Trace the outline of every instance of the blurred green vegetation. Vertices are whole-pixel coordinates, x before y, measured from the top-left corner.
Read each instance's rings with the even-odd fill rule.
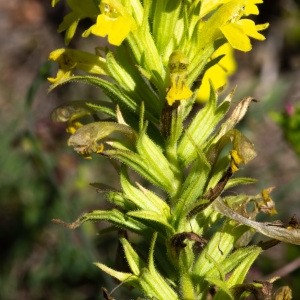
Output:
[[[31,112],[33,100],[40,87],[45,84],[51,67],[50,63],[45,63],[40,69],[38,74],[28,92],[23,106],[21,121],[20,115],[0,131],[0,161],[2,170],[0,174],[1,190],[0,212],[1,278],[1,299],[11,300],[24,299],[102,299],[101,286],[112,287],[117,284],[91,263],[100,260],[112,265],[116,258],[117,238],[114,234],[97,235],[98,231],[106,225],[95,226],[90,223],[74,232],[50,222],[52,218],[59,218],[70,222],[77,218],[82,212],[102,207],[101,196],[89,184],[89,180],[94,181],[100,177],[102,181],[110,181],[109,171],[102,171],[111,167],[104,161],[96,166],[89,161],[83,161],[73,152],[66,148],[66,136],[64,127],[53,123],[47,118],[35,120]],[[24,116],[27,121],[27,126],[21,129],[18,125],[24,121]]]
[[[283,132],[284,136],[284,137],[293,149],[297,155],[300,160],[300,111],[300,107],[299,103],[298,106],[294,106],[291,104],[287,104],[285,108],[285,111],[278,113],[273,112],[271,115],[275,122],[279,124]]]

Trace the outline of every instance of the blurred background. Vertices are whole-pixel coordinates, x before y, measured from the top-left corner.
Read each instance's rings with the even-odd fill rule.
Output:
[[[60,87],[48,94],[47,76],[56,74],[57,67],[46,60],[50,51],[64,46],[63,36],[57,33],[57,28],[67,11],[62,0],[53,10],[50,1],[34,0],[0,1],[0,106],[0,161],[1,165],[0,178],[0,298],[8,300],[27,299],[102,299],[101,285],[110,290],[118,284],[98,269],[91,263],[100,260],[110,265],[114,262],[117,245],[116,234],[97,235],[97,231],[107,225],[89,223],[73,231],[52,223],[51,218],[59,218],[70,223],[84,212],[105,207],[104,198],[88,183],[95,182],[111,183],[114,174],[112,169],[105,159],[84,160],[66,145],[67,136],[64,124],[52,123],[49,117],[52,109],[68,100],[101,99],[101,91],[89,86],[73,84]],[[270,22],[270,28],[265,32],[266,42],[253,42],[253,50],[249,53],[235,52],[238,69],[231,77],[227,87],[238,86],[235,98],[236,103],[244,96],[253,96],[261,101],[252,104],[249,112],[239,126],[241,131],[256,145],[258,156],[242,170],[241,176],[249,176],[259,180],[254,184],[235,191],[256,195],[264,188],[277,186],[271,195],[276,204],[278,215],[273,217],[263,216],[265,221],[280,220],[287,222],[294,213],[300,218],[300,148],[299,110],[298,119],[294,107],[300,104],[300,0],[266,1],[260,6],[260,13],[256,23]],[[291,285],[294,298],[300,297],[300,247],[280,244],[263,253],[252,269],[253,279],[265,279],[276,275],[283,276],[275,285]],[[80,39],[80,28],[70,47],[93,52],[96,44],[89,39]],[[131,299],[123,287],[122,297],[118,298],[118,291],[113,294],[117,299]],[[86,28],[86,23],[81,23],[82,28]]]

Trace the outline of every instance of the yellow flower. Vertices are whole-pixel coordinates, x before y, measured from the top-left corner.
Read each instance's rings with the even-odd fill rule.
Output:
[[[259,11],[256,5],[258,3],[262,3],[262,0],[255,0],[241,1],[233,0],[232,3],[239,2],[243,4],[238,13],[234,14],[230,19],[230,20],[220,27],[221,32],[222,32],[231,46],[236,49],[246,52],[251,50],[252,46],[249,37],[254,38],[258,40],[265,40],[264,36],[257,32],[266,29],[269,25],[268,23],[257,25],[255,25],[254,21],[247,19],[240,19],[244,16],[247,16],[251,14],[259,15]]]
[[[118,1],[114,0],[102,0],[100,6],[101,15],[98,15],[96,23],[83,33],[82,37],[86,37],[92,34],[103,37],[108,36],[108,42],[114,45],[119,46],[127,36],[134,28],[134,22],[132,17],[128,14],[126,10]]]
[[[190,98],[193,94],[193,93],[186,85],[184,81],[175,79],[176,78],[171,78],[171,86],[166,98],[170,106],[177,100],[184,100]]]
[[[167,94],[166,98],[170,106],[177,100],[184,100],[190,98],[193,94],[186,84],[186,80],[188,75],[188,70],[189,60],[182,52],[177,50],[170,55],[168,67],[169,67],[171,86]]]
[[[247,19],[241,19],[241,18],[250,14],[258,14],[259,12],[256,3],[262,3],[262,0],[236,0],[226,1],[222,1],[223,4],[208,20],[205,24],[202,23],[199,28],[199,35],[198,37],[199,41],[204,47],[213,40],[216,40],[220,38],[225,37],[231,46],[236,49],[243,51],[250,51],[252,47],[249,37],[251,37],[259,40],[263,40],[266,38],[261,34],[257,32],[266,29],[269,25],[268,23],[257,25],[251,20]],[[206,12],[210,11],[211,7],[207,4]]]
[[[63,49],[58,49],[50,53],[49,60],[56,61],[59,65],[59,69],[56,78],[47,78],[53,84],[58,84],[64,80],[72,76],[77,68],[78,69],[91,73],[96,74],[108,75],[109,73],[106,63],[105,59],[97,55],[78,50],[69,49],[61,48]]]
[[[208,101],[210,93],[210,85],[209,80],[213,83],[214,88],[217,90],[222,87],[226,85],[227,81],[227,77],[235,72],[236,68],[236,62],[234,58],[233,52],[233,48],[227,43],[217,49],[211,59],[213,59],[221,55],[225,55],[218,63],[214,65],[205,72],[202,81],[201,85],[198,91],[197,97],[197,101],[204,102]]]
[[[257,32],[265,29],[270,25],[268,23],[260,25],[255,25],[254,21],[247,19],[242,19],[233,23],[229,23],[219,28],[220,29],[228,41],[231,46],[236,49],[246,52],[251,50],[252,46],[249,37],[254,38],[258,40],[265,40],[265,37],[261,34]]]

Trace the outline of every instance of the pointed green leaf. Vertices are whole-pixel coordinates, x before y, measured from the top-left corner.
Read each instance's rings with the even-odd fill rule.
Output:
[[[141,25],[144,11],[143,12],[143,7],[140,1],[138,0],[131,0],[130,3],[130,4],[132,8],[132,15],[136,21],[138,25]]]
[[[129,91],[133,91],[137,88],[137,84],[134,78],[131,77],[131,74],[128,73],[127,69],[122,68],[116,60],[112,52],[108,52],[106,55],[107,64],[109,69],[110,73],[112,76],[124,90]]]
[[[121,171],[121,176],[120,176],[122,188],[128,200],[135,204],[136,207],[142,209],[153,211],[164,214],[164,216],[167,211],[165,210],[168,208],[167,204],[158,197],[156,198],[156,202],[153,203],[149,197],[140,189],[137,188],[132,185],[129,179],[129,177],[126,169],[125,166],[122,166]],[[161,206],[157,206],[158,202]]]
[[[235,241],[241,236],[246,229],[240,227],[236,227],[235,222],[228,222],[225,226],[220,229],[217,233],[215,233],[213,237],[206,246],[196,261],[194,266],[193,273],[197,276],[205,276],[214,266],[213,262],[209,261],[206,257],[206,253],[216,261],[220,263],[226,258],[229,252],[233,249]]]
[[[143,177],[153,184],[157,186],[171,194],[173,193],[173,187],[168,178],[164,177],[160,177],[160,174],[150,168],[147,162],[139,155],[130,151],[126,151],[119,149],[121,150],[107,150],[103,151],[103,154],[116,159],[122,162],[138,173]]]
[[[243,248],[243,259],[241,263],[239,265],[232,273],[229,278],[226,282],[226,285],[227,289],[225,290],[223,289],[218,291],[214,297],[214,300],[221,300],[225,299],[225,293],[230,296],[232,292],[228,293],[228,287],[229,289],[232,287],[237,284],[242,284],[250,268],[257,257],[262,251],[263,250],[259,247],[254,246],[247,248]]]
[[[155,274],[151,273],[148,269],[144,268],[141,273],[141,274],[139,278],[139,283],[142,289],[147,297],[153,297],[154,299],[165,300],[179,300],[181,299],[179,295],[170,287],[161,275],[157,272]]]
[[[176,32],[175,29],[182,6],[181,4],[181,0],[165,1],[167,0],[161,0],[156,2],[153,20],[153,35],[157,48],[160,53],[163,52],[173,36],[172,34],[164,34],[167,32]]]
[[[138,182],[136,183],[139,188],[144,194],[153,204],[156,208],[158,208],[157,212],[158,211],[168,219],[170,216],[170,208],[168,204],[162,199],[159,197],[153,192],[141,186]]]
[[[169,153],[171,149],[175,154],[173,155],[175,160],[177,160],[177,145],[178,141],[182,134],[183,128],[183,119],[184,121],[183,112],[183,105],[180,104],[176,109],[171,108],[171,112],[168,112],[167,115],[170,115],[171,119],[170,133],[166,142],[166,148]],[[162,115],[162,122],[164,122],[164,118]],[[163,110],[166,112],[166,109]]]
[[[130,267],[130,268],[134,275],[139,276],[141,271],[145,266],[145,265],[138,255],[134,250],[126,238],[123,237],[119,239],[121,242],[125,253],[126,259]]]
[[[235,186],[239,185],[252,184],[257,182],[257,180],[252,178],[245,178],[247,177],[243,178],[239,177],[240,178],[233,178],[228,181],[225,188],[226,190]]]
[[[176,188],[176,183],[173,172],[170,168],[170,164],[162,152],[162,149],[155,144],[145,133],[146,127],[145,129],[139,133],[139,137],[136,146],[138,152],[144,161],[146,162],[149,169],[153,175],[167,187],[169,192],[173,194]]]
[[[145,236],[153,232],[149,228],[142,223],[130,217],[115,209],[111,210],[107,210],[105,211],[101,210],[97,210],[84,214],[74,222],[69,224],[57,219],[52,220],[59,224],[61,224],[71,229],[75,229],[85,222],[90,221],[106,221],[116,225],[124,229],[128,229],[129,230]]]
[[[132,210],[136,208],[135,204],[126,197],[123,193],[119,192],[108,192],[107,194],[106,192],[106,197],[108,200],[110,202],[126,211],[128,211]]]
[[[190,205],[202,195],[203,195],[205,186],[210,173],[211,167],[206,158],[202,150],[192,141],[192,142],[196,148],[197,153],[197,157],[183,185],[181,190],[182,194],[178,197],[184,201],[185,205]]]
[[[189,135],[196,145],[201,148],[205,143],[210,134],[212,133],[215,127],[218,123],[225,115],[229,107],[229,101],[224,102],[216,109],[216,95],[214,90],[211,85],[211,90],[210,99],[204,108],[199,111],[188,128],[187,131]],[[195,147],[192,144],[189,137],[185,134],[179,144],[178,151],[179,158],[181,159],[184,166],[188,165],[196,158],[197,154]]]
[[[119,280],[121,282],[125,282],[134,286],[135,287],[139,288],[139,278],[133,274],[129,273],[120,272],[112,269],[101,263],[94,263],[95,265],[103,271],[115,278]]]
[[[146,220],[152,221],[158,223],[162,225],[172,233],[174,232],[174,231],[172,227],[169,223],[167,219],[162,215],[161,214],[154,211],[138,210],[140,211],[132,211],[127,213],[127,215],[137,218],[141,219]]]
[[[261,247],[253,246],[251,247],[240,249],[243,250],[243,256],[246,256],[245,257],[231,275],[227,282],[229,287],[231,287],[237,284],[239,284],[243,283],[246,276],[249,271],[250,268],[258,256],[262,251]]]
[[[151,242],[149,251],[148,262],[148,268],[143,269],[140,275],[140,283],[146,293],[147,297],[156,297],[162,300],[166,299],[171,300],[175,300],[180,299],[174,290],[169,286],[165,280],[159,273],[156,269],[154,263],[154,254],[155,244],[157,236],[157,233],[154,233]]]
[[[104,93],[116,104],[120,105],[120,107],[125,107],[131,111],[138,115],[140,110],[138,104],[116,85],[98,77],[92,76],[72,76],[70,77],[62,78],[60,81],[55,83],[50,86],[49,91],[50,91],[59,85],[64,84],[70,82],[80,82],[94,85],[101,88]],[[150,120],[157,124],[159,123],[158,119],[151,114],[150,112],[146,111],[146,117]]]
[[[222,297],[224,297],[219,299],[225,300],[229,299],[234,300],[234,299],[225,281],[220,280],[216,278],[206,277],[205,280],[216,286],[220,288],[222,292]],[[214,300],[215,298],[217,299],[215,295]],[[223,295],[226,294],[226,296]]]
[[[225,272],[218,262],[212,257],[207,253],[206,254],[206,258],[212,262],[213,262],[213,263],[215,267],[209,272],[208,273],[206,277],[206,278],[211,277],[208,275],[212,273],[211,271],[213,270],[218,273],[220,274],[218,274],[220,278],[224,283],[225,279]],[[214,276],[212,277],[216,277],[218,276]]]
[[[165,77],[165,71],[162,64],[160,54],[159,54],[150,31],[147,17],[144,13],[144,17],[142,25],[138,30],[128,35],[127,40],[129,43],[132,54],[135,61],[136,65],[143,67],[146,72],[150,74],[150,81],[157,89],[161,99],[165,93],[165,86],[163,78]]]
[[[155,274],[157,272],[154,263],[154,256],[155,244],[157,237],[157,233],[156,231],[153,235],[150,246],[148,258],[148,268],[150,272],[150,273]]]
[[[240,248],[233,252],[230,256],[226,258],[219,264],[218,268],[216,267],[212,268],[207,274],[207,277],[214,278],[225,279],[221,276],[219,268],[220,270],[221,269],[224,274],[228,274],[238,267],[245,261],[243,260],[247,260],[248,256],[252,254],[254,250],[252,249],[255,248],[255,249],[259,247],[252,246],[254,247],[250,247],[246,248],[247,247]],[[247,269],[245,272],[249,271]],[[228,286],[231,287],[231,285]]]
[[[161,105],[158,99],[153,90],[151,90],[149,83],[147,84],[138,71],[130,62],[127,57],[124,56],[123,51],[119,57],[122,62],[117,62],[112,52],[108,52],[106,56],[107,64],[111,75],[117,82],[122,89],[139,105],[143,102],[145,102],[148,111],[154,115],[159,116]]]
[[[147,109],[146,110],[150,112],[159,118],[159,115],[162,107],[162,103],[160,102],[156,93],[153,89],[147,77],[143,75],[143,74],[136,65],[133,65],[131,60],[125,55],[121,48],[116,48],[117,56],[120,67],[125,70],[130,76],[135,83],[132,87],[128,89],[128,95],[136,100],[139,104],[144,102]],[[112,72],[113,76],[116,75]]]
[[[111,107],[111,103],[102,101],[97,102],[91,101],[85,101],[87,106],[93,110],[93,111],[103,113],[113,118],[114,119],[116,119],[116,115],[115,110]]]

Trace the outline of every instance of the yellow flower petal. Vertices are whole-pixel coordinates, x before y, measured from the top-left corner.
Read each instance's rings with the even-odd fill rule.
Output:
[[[90,33],[91,33],[98,36],[104,37],[109,34],[112,30],[112,27],[115,20],[108,17],[103,14],[102,14],[97,17],[97,21],[95,25],[93,25],[90,29]]]
[[[70,121],[72,122],[68,122],[68,127],[67,125],[66,132],[67,132],[71,134],[74,134],[79,128],[83,126],[83,124],[78,121]]]
[[[215,65],[205,72],[197,95],[197,101],[201,102],[203,103],[208,101],[210,94],[210,89],[211,89],[209,81],[211,80],[215,89],[217,89],[225,85],[227,80],[227,78],[226,74],[223,69],[219,66]]]
[[[49,55],[49,60],[51,60],[59,63],[61,69],[63,69],[68,70],[73,68],[76,66],[76,62],[72,59],[72,55],[68,55],[68,49],[62,48],[51,52]],[[69,50],[72,51],[77,51],[75,50]]]
[[[190,98],[193,94],[186,84],[186,80],[188,76],[188,70],[189,60],[181,51],[177,50],[170,55],[168,66],[170,74],[171,86],[167,94],[166,98],[170,106],[177,100],[184,100]]]
[[[238,24],[232,23],[230,23],[226,25],[221,27],[220,29],[228,41],[231,46],[236,49],[239,50],[246,52],[251,50],[252,46],[249,38],[244,32],[242,27]]]
[[[121,16],[113,23],[111,32],[108,37],[109,44],[110,43],[114,45],[119,46],[122,42],[127,36],[131,30],[131,26],[127,19]]]
[[[267,29],[269,27],[269,23],[263,23],[265,24],[260,24],[256,25],[256,29],[257,31],[261,31]]]
[[[225,54],[225,56],[220,60],[221,61],[217,64],[220,65],[222,69],[226,71],[227,75],[229,75],[233,74],[236,70],[237,67],[235,58],[234,57],[234,51],[232,47],[227,43],[222,46],[214,53],[213,58],[218,56],[222,54]]]
[[[74,72],[72,71],[74,70],[65,71],[61,69],[59,69],[55,78],[49,77],[47,79],[49,82],[53,84],[56,83],[62,82],[63,80],[68,78],[72,76]]]
[[[172,79],[172,85],[167,94],[166,98],[170,106],[177,100],[184,100],[190,98],[193,94],[193,92],[187,87],[185,83],[182,84],[184,85],[179,85],[175,83]]]
[[[252,14],[257,15],[259,14],[259,11],[256,5],[252,4],[249,4],[245,7],[244,11],[244,15],[247,16]]]
[[[241,26],[243,30],[246,35],[259,40],[265,40],[265,37],[261,34],[257,32],[257,28],[254,22],[254,21],[247,19],[242,19],[237,22],[237,24]]]
[[[210,94],[210,85],[209,81],[211,81],[215,89],[217,90],[225,86],[227,82],[227,77],[235,72],[236,68],[236,62],[233,53],[233,48],[227,43],[218,48],[217,51],[213,54],[212,59],[213,59],[221,55],[225,55],[219,62],[207,70],[204,75],[197,95],[197,101],[204,102],[208,101]]]

